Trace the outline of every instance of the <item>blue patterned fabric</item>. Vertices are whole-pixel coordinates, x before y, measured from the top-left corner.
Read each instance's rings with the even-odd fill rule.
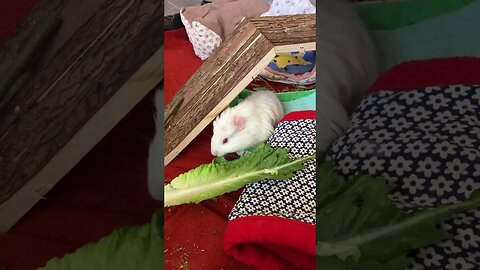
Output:
[[[480,85],[450,85],[439,87],[429,87],[406,92],[382,91],[366,97],[352,116],[352,127],[333,144],[327,156],[328,160],[333,160],[346,176],[361,174],[367,174],[385,178],[392,189],[391,197],[401,209],[408,211],[414,209],[461,201],[469,197],[472,191],[480,188]],[[457,215],[442,224],[443,228],[453,235],[453,239],[446,240],[438,244],[416,250],[411,255],[409,269],[461,270],[480,269],[480,209],[466,213]]]
[[[316,56],[315,51],[305,51],[301,58],[307,63],[303,65],[300,65],[292,64],[280,67],[276,64],[275,60],[269,63],[268,67],[276,71],[289,74],[301,74],[312,71],[315,66],[315,58]],[[290,54],[293,56],[298,55],[296,54],[300,55],[299,52],[291,52]]]
[[[316,203],[315,199],[316,191],[316,159],[305,162],[305,169],[296,172],[292,178],[280,181],[276,180],[265,180],[252,184],[246,186],[229,216],[229,220],[249,216],[273,216],[294,219],[315,225],[316,219],[315,211]],[[313,119],[300,119],[292,121],[282,121],[276,128],[274,133],[267,141],[273,148],[286,148],[290,156],[295,159],[311,155],[315,152],[316,146],[316,121]]]

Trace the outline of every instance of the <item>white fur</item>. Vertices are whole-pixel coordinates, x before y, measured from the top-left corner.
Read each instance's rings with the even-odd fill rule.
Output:
[[[284,111],[281,103],[275,93],[268,91],[255,91],[236,106],[225,110],[213,121],[213,134],[211,142],[211,151],[214,156],[222,156],[226,154],[241,151],[254,146],[262,142],[266,141],[273,132],[275,127],[284,115]],[[245,129],[236,133],[233,123],[234,116],[244,117],[246,120]],[[228,143],[222,144],[223,138],[228,138]]]
[[[335,139],[343,134],[350,124],[349,116],[358,104],[368,88],[378,76],[375,48],[367,30],[354,8],[353,4],[345,0],[318,0],[317,5],[317,61],[316,65],[317,71],[317,98],[318,102],[317,111],[320,130],[317,135],[320,151],[325,151]]]
[[[162,138],[160,135],[159,130],[163,128],[162,116],[160,115],[162,112],[161,108],[163,107],[163,94],[159,89],[155,96],[155,109],[156,107],[155,124],[156,132],[153,140],[151,144],[149,149],[148,166],[148,188],[149,192],[154,199],[159,200],[163,200],[163,192],[164,180],[162,176],[163,160],[162,150],[164,146]]]

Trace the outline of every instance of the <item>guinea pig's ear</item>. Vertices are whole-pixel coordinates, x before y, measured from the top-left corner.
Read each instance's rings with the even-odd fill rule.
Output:
[[[245,127],[246,121],[245,117],[235,115],[233,118],[233,123],[232,123],[236,132],[238,132],[244,129]]]

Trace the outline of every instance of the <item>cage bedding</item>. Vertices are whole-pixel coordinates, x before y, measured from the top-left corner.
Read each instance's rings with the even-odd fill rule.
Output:
[[[183,256],[174,253],[175,247],[181,247],[186,250],[182,254],[188,254],[191,264],[199,265],[203,265],[204,269],[215,269],[227,266],[218,264],[223,260],[232,259],[223,252],[224,229],[228,219],[228,215],[233,207],[238,197],[240,191],[225,196],[221,196],[216,203],[209,201],[204,202],[198,205],[186,205],[178,207],[174,207],[166,211],[165,224],[165,235],[166,263],[166,267],[173,267]],[[211,161],[213,157],[210,155],[209,144],[211,133],[210,125],[205,132],[204,130],[197,139],[184,150],[172,163],[165,167],[166,179],[167,182],[178,174],[201,164]],[[281,100],[286,104],[290,104],[292,109],[298,109],[302,104],[294,104],[302,98],[310,98],[309,102],[303,102],[308,106],[303,108],[312,108],[312,91],[297,93],[287,93],[281,94]],[[205,247],[205,240],[200,238],[208,238],[212,238],[209,246],[216,242],[217,254],[211,254],[210,261],[196,255],[194,245]],[[178,222],[189,223],[193,223],[191,215],[198,215],[199,210],[203,214],[201,218],[209,221],[207,222],[202,222],[203,226],[192,231],[188,230],[185,225],[181,226]],[[168,91],[176,91],[184,84],[180,82],[178,85],[165,85],[166,97]],[[165,34],[167,45],[169,35],[177,37],[185,35],[180,29]],[[165,50],[165,58],[168,62],[168,57],[179,56],[175,52],[178,48],[178,44],[171,51]],[[184,163],[194,159],[199,160],[194,166],[183,168]],[[186,53],[183,56],[181,61],[188,62],[188,57],[195,57],[190,50],[190,54]],[[208,217],[210,214],[209,208],[218,213],[218,208],[222,209],[216,218],[215,215]],[[206,232],[217,231],[219,235],[211,236]],[[244,91],[240,96],[241,99],[248,95],[248,91]],[[195,236],[194,232],[204,235],[201,237]],[[192,44],[183,43],[187,48]],[[166,72],[170,68],[174,69],[173,65],[172,67],[166,67]],[[190,76],[182,78],[186,81]],[[204,151],[200,154],[200,148]],[[223,224],[219,226],[221,220]],[[174,64],[180,64],[178,61]],[[206,231],[205,235],[201,233]],[[196,156],[193,151],[198,154]],[[237,101],[236,99],[232,105]]]
[[[77,216],[78,226],[63,226],[59,229],[55,220],[65,220],[65,216],[55,219],[53,215],[57,208],[53,205],[61,205],[70,194],[86,194],[78,191],[79,185],[72,185],[72,181],[64,179],[63,184],[72,188],[56,188],[50,193],[49,203],[40,207],[36,207],[23,219],[22,224],[14,229],[15,234],[1,235],[2,246],[8,245],[10,251],[1,253],[9,258],[1,256],[1,262],[9,262],[12,269],[30,269],[36,264],[45,260],[46,256],[58,255],[72,251],[86,241],[93,241],[100,235],[105,235],[110,230],[125,224],[132,224],[132,215],[123,217],[123,221],[110,223],[104,219],[104,212],[97,217],[98,224],[102,224],[101,229],[92,225],[96,219],[78,219],[81,215],[71,213]],[[175,243],[170,241],[170,256],[166,261],[166,266],[175,267],[187,257],[190,264],[190,269],[218,269],[222,268],[231,269],[247,269],[228,256],[224,254],[221,247],[223,243],[223,234],[230,211],[239,195],[239,191],[218,198],[217,202],[209,201],[201,204],[169,209],[166,213],[166,234],[175,235]],[[208,129],[203,132],[192,143],[166,170],[167,177],[172,177],[191,168],[210,161],[208,141],[211,133]],[[166,77],[170,75],[174,81],[166,80],[174,84],[181,85],[192,75],[201,62],[190,58],[187,66],[181,61],[172,72],[165,73]],[[89,178],[98,179],[100,169],[94,170],[88,170],[94,163],[103,163],[89,155],[84,163],[82,174],[78,168],[71,173],[70,178],[73,178],[85,188],[96,181],[80,181]],[[455,8],[455,4],[461,5],[469,1],[438,1],[438,5],[431,5],[432,9],[440,10],[439,5],[447,6],[449,11]],[[178,53],[191,53],[192,47],[184,46],[177,49],[177,54],[170,54],[171,58],[174,62],[176,57],[180,57]],[[144,113],[144,119],[149,119],[150,114],[145,111],[151,107],[148,100],[139,105]],[[27,235],[41,235],[40,230],[47,233],[42,235],[47,237],[55,235],[54,240],[40,241],[36,238]],[[419,15],[405,12],[403,17],[396,24],[408,24],[407,20]],[[150,213],[136,221],[140,224],[148,221],[154,209],[146,207],[145,211]],[[135,203],[125,208],[130,209],[138,209],[138,203],[144,201],[138,198],[127,200]],[[128,126],[129,130],[137,124],[141,131],[141,123],[130,121],[122,127]],[[165,91],[165,103],[173,96],[174,91]],[[420,17],[434,16],[435,12],[421,13]],[[374,18],[373,13],[366,12],[364,18]],[[408,1],[405,6],[417,4],[421,1]],[[30,245],[31,249],[20,248],[21,243]],[[109,181],[102,181],[103,188],[99,188],[97,192],[104,189]],[[146,189],[137,193],[143,196],[148,196]],[[111,132],[117,137],[116,141],[122,137],[119,132]],[[77,239],[64,245],[66,239]],[[65,205],[65,214],[72,205]],[[99,155],[99,159],[105,159],[108,155]],[[101,175],[106,178],[108,174],[105,170]],[[137,119],[143,114],[139,113],[133,118]],[[205,250],[210,251],[206,260]],[[90,211],[85,217],[93,217]],[[79,209],[82,200],[77,200]],[[132,185],[125,190],[132,191]],[[22,258],[26,257],[32,258],[27,261]],[[108,145],[112,146],[115,142],[111,141]],[[381,20],[373,23],[381,24]],[[15,250],[24,252],[9,252]],[[112,225],[104,227],[106,223]],[[105,193],[105,198],[110,197]],[[100,150],[93,152],[98,154]],[[65,232],[59,235],[59,231]],[[479,75],[474,74],[473,78]],[[451,77],[451,73],[446,74]]]

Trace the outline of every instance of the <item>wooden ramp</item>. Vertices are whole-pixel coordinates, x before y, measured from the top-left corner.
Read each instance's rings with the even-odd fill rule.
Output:
[[[0,50],[0,73],[4,71],[25,48],[21,47],[46,16],[60,14],[64,22],[40,64],[28,74],[14,87],[0,107],[0,231],[7,231],[87,153],[143,98],[163,79],[163,0],[43,0],[34,8],[25,22]]]
[[[164,164],[168,164],[220,113],[224,110],[245,87],[264,69],[277,53],[294,51],[315,50],[316,44],[316,19],[315,14],[302,15],[267,17],[262,17],[244,21],[236,29],[202,65],[166,107],[166,111],[172,113],[165,127],[164,140],[165,159]]]

